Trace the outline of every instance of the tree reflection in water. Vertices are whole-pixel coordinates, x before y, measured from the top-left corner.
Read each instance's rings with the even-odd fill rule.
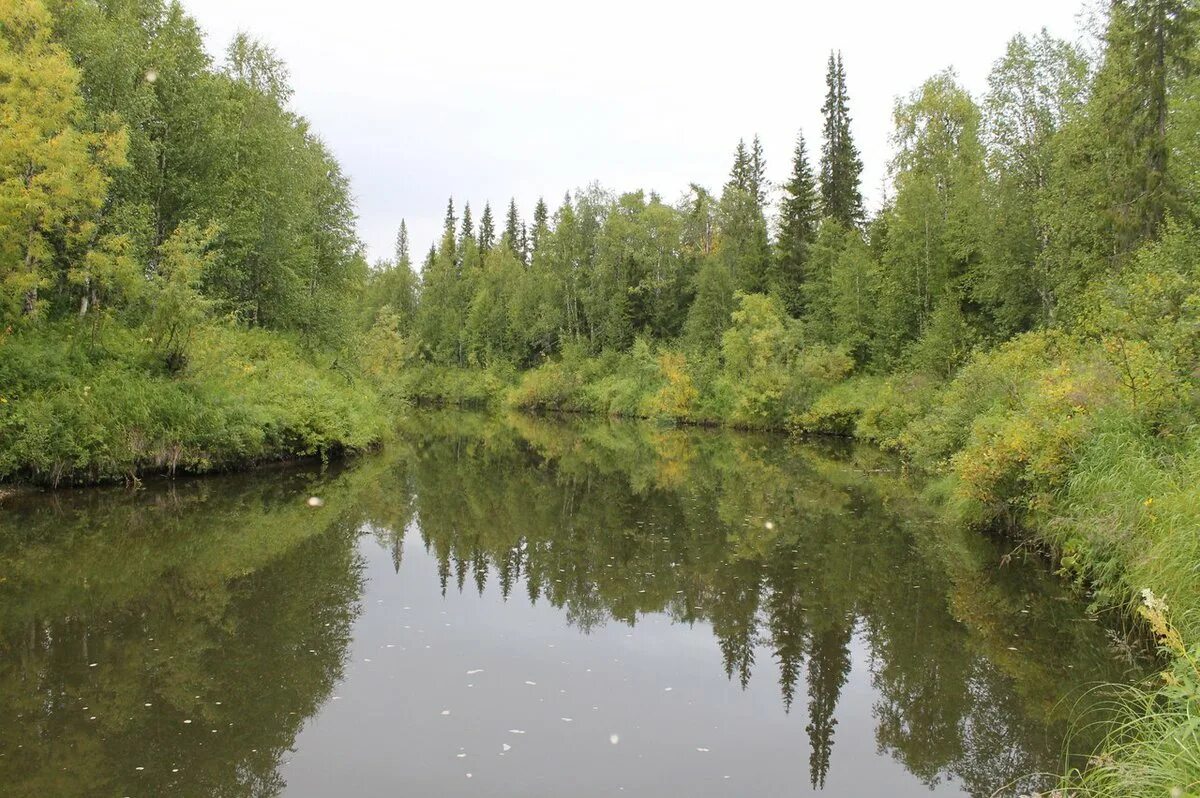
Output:
[[[326,473],[308,466],[125,490],[85,491],[9,499],[0,525],[0,781],[11,796],[119,794],[192,795],[274,795],[285,786],[279,772],[301,726],[329,699],[342,674],[363,585],[360,535],[366,531],[387,549],[397,572],[416,536],[436,561],[441,591],[484,591],[491,581],[506,601],[548,602],[584,634],[608,623],[636,624],[647,613],[664,613],[675,623],[710,625],[729,677],[745,687],[768,658],[779,675],[780,713],[806,707],[811,787],[823,787],[838,734],[838,704],[858,650],[868,661],[878,747],[929,785],[953,776],[973,795],[985,795],[1028,774],[1058,769],[1069,713],[1065,702],[1089,682],[1126,676],[1103,632],[1036,562],[999,567],[1000,552],[982,537],[939,525],[892,461],[874,450],[790,444],[782,438],[609,422],[493,417],[443,412],[413,414],[387,451]],[[308,508],[304,496],[325,496],[325,508]]]

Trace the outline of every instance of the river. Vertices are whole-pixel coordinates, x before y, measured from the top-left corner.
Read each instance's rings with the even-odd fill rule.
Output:
[[[1062,766],[1064,741],[1076,730],[1075,748],[1085,751],[1090,685],[1138,676],[1136,660],[1037,557],[940,522],[898,463],[875,450],[736,433],[604,421],[432,412],[413,414],[385,450],[344,464],[275,466],[244,474],[15,496],[0,507],[0,793],[10,796],[575,796],[1014,795],[1045,787]]]

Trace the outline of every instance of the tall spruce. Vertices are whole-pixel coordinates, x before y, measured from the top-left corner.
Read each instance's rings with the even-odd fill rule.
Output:
[[[1094,95],[1101,128],[1110,131],[1110,160],[1117,171],[1116,180],[1105,181],[1114,194],[1109,201],[1118,254],[1129,253],[1142,241],[1155,235],[1172,205],[1174,192],[1168,172],[1168,83],[1173,73],[1186,71],[1190,65],[1189,55],[1194,38],[1194,4],[1188,0],[1114,0],[1110,13],[1105,61],[1097,78]]]
[[[495,242],[495,225],[490,203],[486,203],[480,222],[479,237],[479,248],[481,252],[485,254],[491,250]]]
[[[411,260],[409,236],[406,221],[402,218],[396,238],[395,253],[395,265],[411,268]]]
[[[784,187],[784,193],[780,207],[779,226],[772,286],[793,315],[799,315],[803,309],[802,290],[810,248],[816,236],[821,215],[820,201],[817,182],[808,159],[806,144],[802,133],[799,133],[794,153],[792,175]]]
[[[765,196],[765,161],[760,144],[756,136],[752,148],[748,149],[744,140],[739,140],[729,178],[722,191],[721,202],[722,256],[738,287],[747,292],[762,292],[767,290],[770,266],[770,255],[764,208],[762,200]]]
[[[539,197],[538,201],[535,207],[533,218],[533,226],[530,235],[530,254],[532,259],[533,253],[537,252],[540,245],[549,229],[549,215],[548,208],[543,198]]]
[[[448,200],[444,221],[442,244],[443,248],[448,250],[448,254],[453,255],[455,247],[457,220],[454,209],[453,197]]]
[[[458,248],[461,249],[465,248],[466,242],[474,237],[474,225],[469,202],[464,204]]]
[[[820,184],[824,215],[835,219],[847,227],[858,226],[864,221],[864,212],[860,186],[863,165],[853,141],[843,65],[840,53],[830,53],[826,78],[827,96],[822,110],[824,117],[824,138],[821,161]]]
[[[515,200],[515,198],[512,198],[507,212],[504,239],[506,244],[512,252],[520,258],[522,256],[521,245],[521,223]]]
[[[766,178],[766,161],[764,151],[758,134],[753,137],[750,153],[749,172],[749,189],[760,208],[765,208],[768,200],[768,182]]]

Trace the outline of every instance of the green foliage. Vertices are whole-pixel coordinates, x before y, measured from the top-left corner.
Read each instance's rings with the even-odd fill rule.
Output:
[[[306,362],[294,346],[270,333],[210,327],[194,331],[188,367],[175,379],[150,365],[159,358],[151,338],[115,328],[107,333],[101,347],[91,346],[72,325],[64,323],[32,335],[12,336],[0,347],[0,384],[4,385],[0,406],[0,479],[24,478],[43,483],[132,479],[145,472],[207,471],[285,457],[319,455],[367,449],[381,438],[386,428],[374,394],[363,383]]]

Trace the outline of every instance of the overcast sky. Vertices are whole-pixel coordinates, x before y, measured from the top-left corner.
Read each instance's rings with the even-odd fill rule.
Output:
[[[883,194],[893,103],[935,72],[953,66],[969,90],[982,94],[987,74],[1012,34],[1048,28],[1059,37],[1076,39],[1080,0],[909,0],[811,3],[781,0],[741,0],[723,3],[608,0],[602,3],[536,0],[383,3],[376,0],[183,0],[207,33],[209,48],[218,58],[236,31],[245,30],[272,46],[291,68],[295,109],[309,118],[351,176],[360,218],[359,229],[371,259],[390,256],[400,219],[407,218],[417,259],[438,234],[447,197],[470,202],[477,221],[486,200],[499,218],[513,195],[526,219],[540,194],[555,209],[566,191],[597,181],[610,190],[652,189],[674,202],[692,181],[717,190],[726,178],[738,137],[762,136],[772,182],[786,180],[796,132],[802,127],[813,151],[819,147],[826,58],[832,48],[843,52],[856,139],[865,161],[864,193],[873,204]]]

